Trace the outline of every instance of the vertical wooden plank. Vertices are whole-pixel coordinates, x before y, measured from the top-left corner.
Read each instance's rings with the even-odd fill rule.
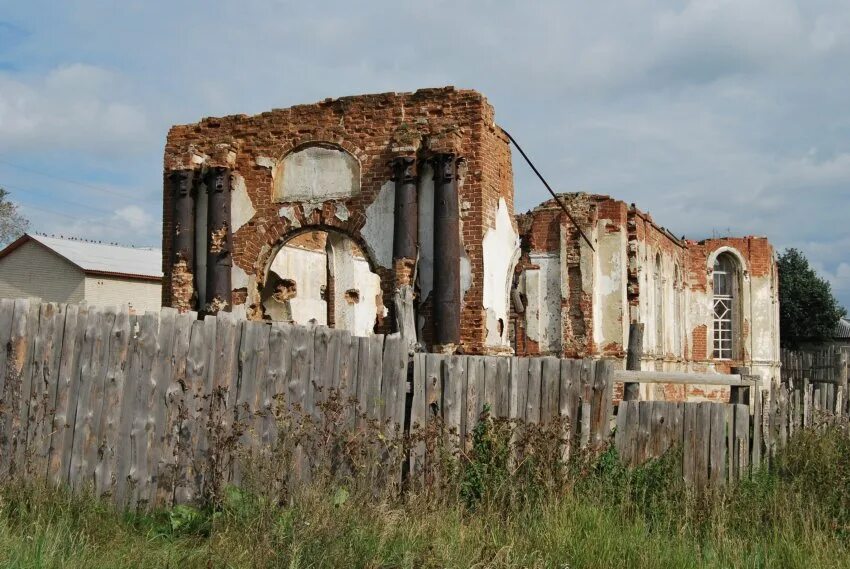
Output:
[[[330,378],[334,372],[333,367],[335,363],[331,348],[333,331],[326,326],[316,326],[313,338],[314,342],[312,359],[311,386],[314,392],[313,401],[313,416],[318,420],[322,415],[322,407],[327,398],[327,393],[330,388]]]
[[[30,406],[30,432],[27,438],[29,442],[29,451],[32,462],[30,473],[40,478],[48,474],[48,468],[59,362],[64,331],[65,305],[51,303],[42,305],[39,317],[38,334],[35,341],[32,374],[32,402]]]
[[[600,448],[610,435],[610,420],[613,413],[613,362],[609,360],[599,360],[594,363],[591,408],[591,441],[595,448]]]
[[[401,365],[403,361],[401,355],[403,348],[406,355],[406,344],[399,333],[395,333],[385,336],[382,359],[382,369],[380,399],[381,407],[380,414],[390,436],[398,427],[403,428],[403,415],[399,415],[399,401],[400,395],[405,392],[406,384],[406,373],[402,372]]]
[[[136,360],[134,368],[132,385],[134,392],[125,392],[125,398],[130,404],[129,409],[132,419],[128,442],[130,453],[127,474],[126,500],[131,510],[144,505],[143,500],[148,488],[144,487],[148,480],[148,469],[149,431],[152,426],[151,394],[153,390],[152,375],[157,349],[157,340],[159,329],[159,313],[148,312],[138,319],[139,328],[136,349],[133,355]]]
[[[625,400],[620,402],[617,410],[614,443],[615,448],[622,463],[626,465],[630,465],[630,450],[628,446],[628,428],[627,419],[629,408],[633,405],[637,405],[637,401],[627,401]]]
[[[5,392],[5,383],[7,356],[7,347],[11,337],[11,330],[14,313],[14,308],[15,300],[4,298],[0,300],[0,398]],[[0,419],[2,419],[3,415],[0,415]]]
[[[410,432],[413,444],[410,454],[410,462],[409,469],[411,480],[416,488],[420,488],[424,484],[425,458],[426,449],[424,435],[428,412],[428,402],[426,392],[427,377],[426,370],[426,354],[416,353],[413,357],[412,399],[410,413]]]
[[[385,335],[376,335],[368,336],[369,348],[367,366],[367,395],[365,403],[368,417],[374,420],[380,421],[384,420],[381,414],[382,409],[381,402],[383,367],[383,350],[386,339]]]
[[[760,391],[756,388],[753,395],[752,434],[752,443],[751,447],[752,463],[754,469],[760,468],[761,464],[762,446],[762,435],[761,410],[762,400]],[[799,389],[795,392],[799,394]]]
[[[79,360],[79,353],[83,338],[87,316],[87,307],[69,303],[66,307],[65,325],[59,361],[55,401],[51,437],[51,448],[48,467],[48,478],[53,485],[67,482],[69,473],[73,439],[73,426],[75,421],[78,373],[75,373]]]
[[[727,416],[730,408],[725,404],[714,404],[711,408],[709,443],[710,447],[709,454],[709,482],[714,486],[719,486],[724,484],[726,480],[727,440],[726,433],[726,426],[728,422]]]
[[[346,330],[336,330],[338,347],[337,354],[337,373],[332,386],[339,391],[341,397],[345,400],[356,393],[356,386],[354,383],[356,379],[356,356],[357,352],[352,350],[352,337],[350,332]]]
[[[709,402],[699,402],[697,412],[697,443],[695,457],[695,466],[696,486],[700,489],[705,489],[708,485],[710,461],[710,451],[711,415],[713,403]]]
[[[642,464],[651,458],[656,458],[649,454],[650,435],[654,402],[650,401],[638,401],[638,418],[637,431],[634,443],[634,459],[636,464]]]
[[[580,439],[582,448],[586,447],[591,441],[592,402],[593,398],[593,385],[595,374],[595,362],[588,358],[582,359],[581,376],[581,421]]]
[[[460,440],[460,432],[462,416],[462,390],[466,368],[464,356],[451,355],[444,363],[442,377],[443,406],[444,410],[443,416],[447,430],[449,449],[459,448]]]
[[[276,412],[286,403],[288,382],[291,369],[291,361],[292,353],[290,336],[293,328],[287,323],[273,322],[269,331],[269,352],[267,372],[261,390],[261,403],[263,416],[261,442],[264,447],[270,448],[277,441],[278,432],[276,418]],[[353,412],[351,419],[353,426]],[[353,397],[357,393],[352,393]]]
[[[530,358],[515,358],[512,360],[511,385],[511,395],[510,399],[511,409],[511,419],[524,420],[526,412],[528,389],[528,373]]]
[[[630,401],[630,405],[627,406],[625,419],[626,431],[624,434],[624,463],[630,466],[636,466],[640,463],[639,448],[641,404],[646,402]]]
[[[158,469],[163,448],[163,441],[167,418],[166,395],[172,375],[174,336],[177,311],[172,308],[162,308],[159,314],[155,314],[159,325],[154,336],[153,361],[146,381],[144,381],[141,404],[146,409],[144,431],[144,477],[140,478],[136,496],[137,503],[144,507],[153,507],[158,483]]]
[[[315,328],[296,326],[291,329],[291,371],[290,378],[287,388],[289,410],[295,413],[301,413],[305,416],[312,416],[314,412],[313,400],[314,394],[311,381],[313,358]],[[305,456],[302,449],[298,449],[294,458],[293,480],[296,484],[309,479],[309,462]]]
[[[527,393],[525,417],[526,422],[531,423],[540,423],[540,417],[541,396],[542,382],[542,358],[537,357],[528,359]]]
[[[122,403],[124,391],[124,382],[129,355],[130,327],[128,307],[124,306],[116,312],[115,319],[108,341],[107,359],[105,369],[102,412],[98,429],[101,441],[100,455],[95,468],[95,491],[98,496],[111,495],[116,479],[116,453],[119,446],[127,443],[120,438],[119,425],[121,418]]]
[[[181,422],[188,412],[186,403],[187,397],[188,360],[192,328],[197,316],[194,312],[186,312],[175,316],[172,345],[169,351],[172,362],[169,370],[167,365],[165,370],[170,372],[170,376],[161,378],[158,383],[164,386],[164,393],[161,389],[159,396],[164,398],[165,412],[164,426],[157,438],[160,448],[156,473],[157,482],[153,499],[153,504],[161,508],[167,508],[173,506],[178,479],[179,462],[178,464]],[[160,337],[163,337],[161,325]]]
[[[749,469],[749,420],[750,418],[748,405],[742,404],[736,404],[734,407],[735,456],[736,466],[736,474],[739,479],[748,475]]]
[[[20,374],[20,399],[19,412],[20,420],[19,441],[17,445],[14,459],[17,472],[24,473],[29,471],[28,445],[29,425],[32,417],[30,411],[33,402],[32,395],[33,382],[32,377],[35,342],[39,324],[39,316],[41,309],[41,301],[35,298],[29,301],[29,308],[26,320],[26,328],[24,336],[25,350],[23,357],[23,364]]]
[[[559,397],[560,415],[565,422],[565,427],[569,430],[565,434],[567,457],[571,454],[574,447],[579,429],[581,398],[581,374],[582,364],[580,360],[560,360],[560,390]]]
[[[669,442],[667,431],[668,423],[667,411],[668,407],[667,403],[662,401],[652,401],[649,423],[649,434],[648,449],[647,453],[649,458],[657,458],[663,456],[667,449]]]
[[[96,376],[104,340],[105,315],[102,309],[90,307],[80,358],[81,362],[79,370],[77,408],[76,408],[69,483],[73,489],[79,490],[94,482],[93,476],[96,463],[96,455],[98,443],[96,439],[95,407],[102,402],[102,391]]]
[[[113,501],[120,509],[126,505],[131,490],[129,477],[132,463],[132,452],[130,436],[133,430],[135,419],[135,406],[141,369],[141,355],[139,342],[141,333],[138,316],[129,315],[129,325],[128,360],[122,393],[118,438],[120,442],[115,449],[115,482],[113,486]]]
[[[496,416],[500,418],[509,418],[510,414],[511,397],[510,392],[512,358],[501,356],[496,358],[496,390],[497,394],[495,412]]]
[[[355,398],[357,402],[357,411],[355,414],[355,422],[358,427],[362,427],[364,423],[362,415],[367,412],[367,401],[369,388],[368,383],[369,379],[370,343],[368,337],[359,337],[354,339],[357,345],[357,356],[356,387]]]
[[[104,431],[104,414],[108,412],[105,401],[108,384],[108,370],[110,359],[110,348],[112,336],[117,320],[117,309],[113,307],[107,307],[102,310],[102,317],[98,319],[95,341],[92,347],[91,364],[90,372],[91,378],[90,409],[86,412],[90,417],[90,437],[83,440],[84,472],[83,478],[86,485],[92,484],[95,493],[100,482],[97,477],[100,465],[104,457],[104,453],[106,433]],[[78,421],[80,415],[78,410]]]
[[[482,358],[483,366],[481,372],[483,376],[481,396],[483,397],[482,410],[485,405],[489,407],[491,415],[495,417],[508,417],[508,411],[501,408],[503,404],[499,397],[502,393],[507,394],[508,390],[500,391],[500,383],[499,376],[502,369],[507,370],[505,366],[500,366],[503,362],[507,362],[507,358],[492,356]]]
[[[550,422],[558,418],[560,410],[560,362],[558,358],[554,357],[546,357],[542,359],[541,409],[540,414],[541,422],[546,423]]]
[[[467,450],[471,449],[473,431],[485,406],[486,397],[485,392],[486,372],[487,358],[480,356],[468,356],[467,361],[466,403],[463,432]],[[494,372],[496,366],[491,366]]]
[[[23,447],[26,438],[25,417],[21,413],[21,406],[25,408],[27,403],[23,400],[23,373],[26,359],[29,353],[28,323],[30,304],[27,299],[19,299],[14,301],[13,316],[11,322],[9,340],[4,347],[7,352],[6,367],[3,371],[4,381],[2,397],[3,407],[0,411],[2,415],[2,431],[0,431],[0,479],[15,472],[19,446]]]
[[[178,425],[178,441],[175,480],[174,501],[178,504],[188,504],[194,500],[201,488],[200,438],[204,423],[202,410],[205,406],[204,397],[204,387],[206,383],[207,357],[204,329],[206,321],[194,320],[191,326],[184,381],[183,400],[184,412]]]
[[[697,429],[698,413],[698,404],[694,403],[684,403],[684,424],[683,469],[683,476],[686,484],[692,487],[696,486],[697,478],[696,468],[697,466],[696,457],[698,442],[698,433]]]

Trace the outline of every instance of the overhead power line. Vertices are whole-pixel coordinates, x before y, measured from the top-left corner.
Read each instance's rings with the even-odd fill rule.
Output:
[[[578,224],[566,206],[558,196],[552,189],[544,178],[514,138],[502,127],[502,132],[506,135],[516,148],[552,196],[556,202],[568,217],[592,251],[595,251],[594,246]]]

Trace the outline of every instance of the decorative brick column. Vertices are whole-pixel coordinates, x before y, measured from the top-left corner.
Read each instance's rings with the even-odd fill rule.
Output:
[[[232,258],[231,205],[231,175],[229,168],[217,166],[208,169],[205,176],[208,196],[208,218],[207,229],[208,233],[207,248],[206,296],[204,309],[206,314],[215,314],[222,310],[230,311],[232,307],[232,293],[231,280]]]
[[[460,248],[458,192],[456,177],[456,156],[451,153],[435,154],[432,160],[434,167],[434,298],[433,312],[435,337],[434,344],[449,349],[460,342]]]
[[[196,308],[195,266],[194,260],[195,250],[195,189],[192,184],[195,180],[194,171],[189,169],[168,172],[167,181],[173,200],[173,219],[174,227],[171,263],[171,305],[182,313]]]

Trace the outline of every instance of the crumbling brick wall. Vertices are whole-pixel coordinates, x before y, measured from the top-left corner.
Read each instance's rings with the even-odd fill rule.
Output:
[[[470,284],[464,295],[461,313],[461,350],[472,354],[486,351],[482,276],[484,272],[481,242],[487,230],[493,228],[495,211],[501,198],[513,214],[512,173],[508,140],[495,124],[493,109],[480,93],[450,87],[405,93],[389,93],[329,99],[316,104],[277,109],[254,116],[240,115],[204,119],[196,124],[173,126],[168,134],[164,160],[166,173],[188,169],[199,171],[214,166],[226,166],[234,174],[234,191],[243,186],[253,212],[243,224],[233,227],[234,304],[246,303],[249,317],[262,317],[259,294],[274,254],[291,235],[306,228],[336,230],[351,238],[366,252],[381,280],[385,306],[391,307],[394,288],[411,277],[409,267],[393,263],[386,255],[386,243],[392,243],[392,223],[386,224],[386,211],[379,210],[386,191],[392,192],[392,159],[402,155],[416,156],[419,169],[431,154],[453,152],[461,161],[462,180],[458,187],[462,226],[462,246],[471,267]],[[341,147],[358,161],[360,173],[360,192],[354,195],[315,201],[275,201],[272,190],[281,160],[290,152],[318,142]],[[174,228],[172,195],[166,190],[163,202],[164,305],[175,305],[185,301],[173,297],[171,252]],[[424,339],[427,345],[431,328],[429,304],[421,297],[419,314],[424,320]],[[375,332],[393,331],[392,318],[379,322]]]

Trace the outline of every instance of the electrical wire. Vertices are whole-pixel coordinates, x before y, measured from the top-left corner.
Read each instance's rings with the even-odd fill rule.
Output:
[[[500,127],[502,131],[514,145],[531,168],[558,204],[576,228],[591,250],[595,252],[594,246],[578,224],[566,206],[552,189],[544,178],[514,138],[505,129]]]

